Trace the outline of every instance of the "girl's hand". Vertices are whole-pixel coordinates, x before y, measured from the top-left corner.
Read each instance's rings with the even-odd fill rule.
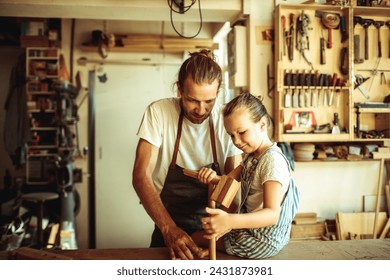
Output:
[[[206,212],[211,216],[209,217],[205,217],[201,219],[202,225],[203,228],[206,233],[205,237],[203,238],[210,239],[215,237],[217,240],[222,236],[231,230],[231,228],[229,225],[229,214],[226,212],[220,209],[215,209],[207,207],[206,208]]]
[[[212,180],[214,180],[213,183],[215,183],[215,181],[219,181],[220,179],[220,178],[214,170],[210,168],[203,167],[199,170],[198,175],[198,180],[205,184],[209,184]]]

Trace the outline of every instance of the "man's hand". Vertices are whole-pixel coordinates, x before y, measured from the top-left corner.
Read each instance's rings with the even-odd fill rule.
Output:
[[[196,244],[188,234],[178,227],[171,227],[166,233],[162,232],[164,237],[166,246],[168,249],[172,260],[178,259],[187,260],[193,260],[194,256],[201,257],[203,250],[199,247]]]

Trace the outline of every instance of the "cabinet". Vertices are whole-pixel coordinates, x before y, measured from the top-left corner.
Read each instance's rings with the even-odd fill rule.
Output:
[[[382,102],[390,92],[390,79],[385,76],[390,75],[389,30],[387,23],[390,19],[390,8],[382,7],[363,7],[353,6],[342,8],[338,6],[311,4],[290,4],[280,3],[275,10],[275,74],[276,88],[274,100],[275,140],[281,142],[366,142],[389,139],[390,119],[390,103]],[[339,123],[340,133],[334,128],[335,121]],[[358,88],[356,82],[362,83]]]
[[[57,94],[54,87],[54,83],[59,75],[59,58],[60,50],[56,48],[26,48],[26,79],[27,109],[29,114],[31,138],[28,144],[28,151],[26,165],[27,184],[39,184],[48,183],[50,176],[50,163],[53,162],[52,158],[56,156],[58,152],[59,132],[56,119],[57,105]]]

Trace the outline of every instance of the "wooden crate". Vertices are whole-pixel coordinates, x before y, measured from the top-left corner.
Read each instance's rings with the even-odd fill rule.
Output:
[[[291,233],[290,235],[291,239],[320,239],[324,233],[325,228],[324,223],[325,222],[316,222],[318,223],[310,224],[297,224],[299,225],[292,224]]]

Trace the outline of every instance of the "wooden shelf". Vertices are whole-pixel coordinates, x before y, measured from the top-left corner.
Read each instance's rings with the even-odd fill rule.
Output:
[[[280,142],[308,142],[312,143],[335,142],[374,142],[383,143],[390,136],[385,132],[385,139],[368,139],[356,138],[355,129],[359,125],[365,127],[367,131],[373,131],[384,132],[388,127],[390,108],[355,108],[355,103],[374,102],[383,100],[384,86],[380,83],[379,78],[370,80],[370,99],[366,100],[361,94],[355,94],[355,86],[352,82],[353,73],[361,67],[365,69],[377,62],[377,37],[368,42],[369,59],[365,59],[363,64],[356,64],[354,58],[354,35],[360,35],[361,48],[363,44],[364,36],[364,28],[358,24],[354,24],[354,17],[371,18],[376,21],[387,21],[390,13],[390,7],[363,7],[349,6],[341,9],[336,5],[304,4],[296,4],[280,3],[275,9],[275,71],[274,118],[275,127],[274,140]],[[299,122],[293,116],[294,111],[299,112],[307,111],[313,114],[316,120],[311,126],[329,124],[333,125],[334,113],[338,113],[340,127],[344,128],[343,133],[336,135],[329,134],[299,133],[286,133]],[[331,48],[325,47],[326,63],[320,63],[321,39],[327,43],[329,35],[320,17],[325,13],[333,13],[343,17],[348,37],[344,41],[339,27],[332,31],[333,44]],[[297,41],[306,39],[298,37],[297,20],[303,16],[310,18],[307,37],[311,47],[304,48],[304,58],[297,48]],[[387,31],[387,26],[382,26],[381,31],[382,49],[385,54],[378,67],[389,71],[387,54],[388,48],[386,44],[390,35]],[[344,49],[348,50],[345,60],[345,69],[340,69],[340,51]],[[335,87],[331,86],[334,77],[343,81],[342,86]],[[287,38],[293,38],[292,47],[293,55],[289,56],[289,42]],[[328,82],[319,84],[319,78],[322,74]],[[377,36],[377,30],[371,25],[370,34]],[[313,87],[312,78],[316,77],[317,84]],[[317,104],[312,102],[313,96],[317,97]],[[360,57],[364,56],[364,47],[360,52]],[[294,33],[290,36],[289,32],[291,27]],[[324,105],[324,94],[328,105]],[[333,95],[333,103],[328,101]],[[285,25],[281,24],[284,18]],[[293,96],[299,100],[293,100]],[[365,89],[368,84],[364,84]],[[301,101],[300,97],[305,100]]]

